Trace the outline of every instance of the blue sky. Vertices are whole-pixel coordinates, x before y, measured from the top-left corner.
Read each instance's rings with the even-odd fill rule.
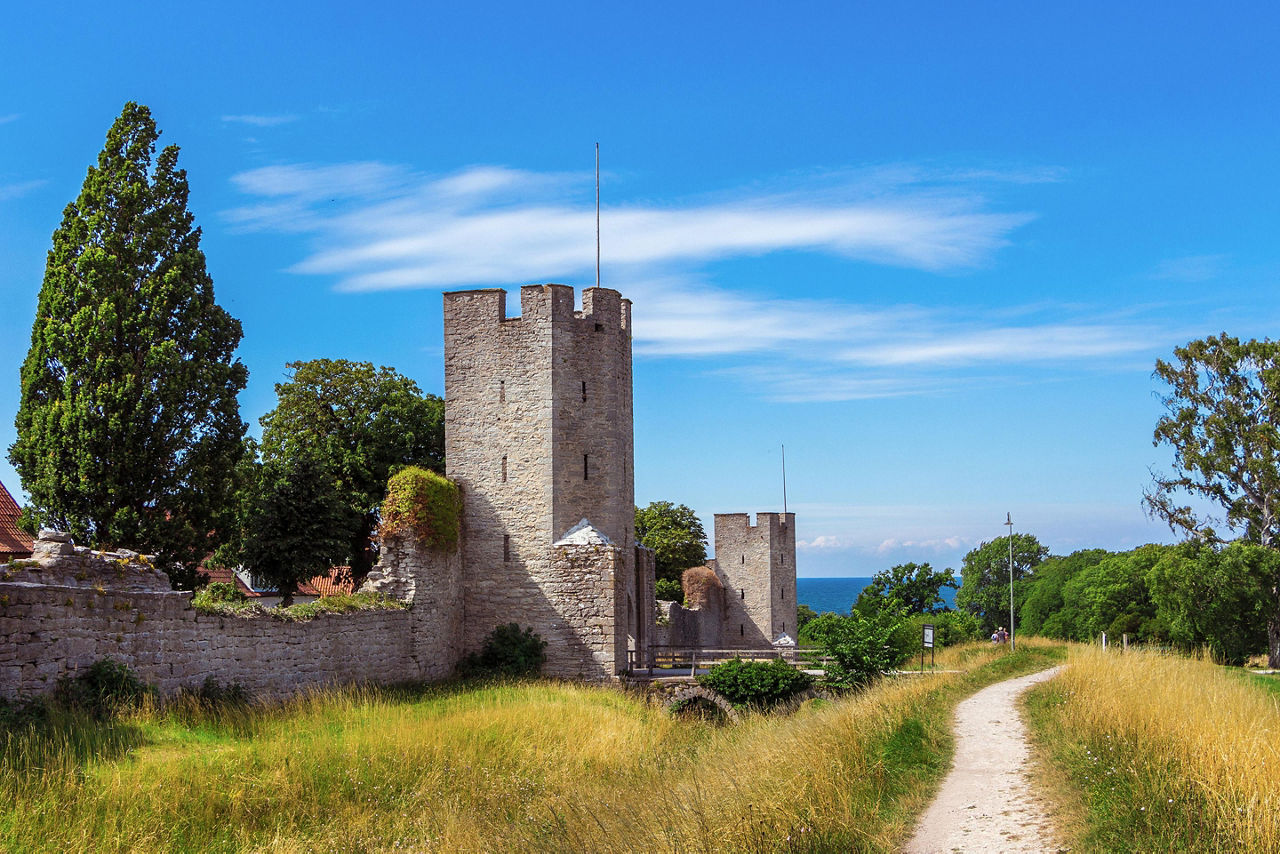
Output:
[[[603,282],[635,301],[636,500],[671,499],[710,514],[781,509],[780,445],[786,444],[789,508],[798,513],[801,575],[864,575],[910,559],[957,567],[965,550],[1003,533],[1005,512],[1058,553],[1095,546],[1119,549],[1171,537],[1141,511],[1141,491],[1170,455],[1150,442],[1161,409],[1152,364],[1179,344],[1211,333],[1275,337],[1280,213],[1280,67],[1274,54],[1280,11],[1272,4],[955,3],[445,4],[71,4],[11,8],[0,42],[0,445],[12,443],[19,379],[50,236],[125,100],[149,104],[167,143],[179,144],[219,301],[245,325],[240,354],[252,373],[240,406],[255,432],[288,360],[337,356],[389,365],[442,392],[440,290],[557,281],[584,287],[594,282],[593,143],[600,142],[603,165]],[[0,461],[0,480],[16,491],[17,475]]]

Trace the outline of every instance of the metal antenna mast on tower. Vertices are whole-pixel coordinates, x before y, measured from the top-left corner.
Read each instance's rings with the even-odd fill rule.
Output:
[[[784,518],[787,513],[787,495],[786,480],[785,457],[785,444],[781,444],[782,475],[782,481],[784,504]]]
[[[599,143],[595,142],[595,170],[596,194],[596,288],[600,287],[601,282],[600,269],[600,179],[599,156]]]

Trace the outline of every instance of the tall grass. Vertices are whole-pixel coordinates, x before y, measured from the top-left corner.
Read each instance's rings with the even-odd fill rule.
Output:
[[[1072,648],[1067,669],[1053,681],[1031,692],[1032,724],[1082,798],[1086,818],[1076,848],[1088,851],[1280,851],[1280,706],[1271,691],[1209,661],[1141,652],[1105,652],[1093,647]]]
[[[279,707],[202,709],[193,705],[146,709],[111,724],[68,721],[7,735],[0,773],[0,846],[8,850],[301,851],[894,851],[948,764],[950,709],[975,686],[1045,665],[1052,647],[1008,653],[979,645],[947,652],[945,665],[967,673],[894,679],[838,703],[811,702],[787,716],[750,716],[736,727],[679,719],[618,690],[570,684],[538,682],[409,690],[342,690],[297,699]]]

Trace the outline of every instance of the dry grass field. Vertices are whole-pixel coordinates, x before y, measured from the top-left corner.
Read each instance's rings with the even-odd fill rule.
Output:
[[[1280,852],[1280,695],[1260,678],[1204,660],[1136,651],[1123,654],[1091,647],[1072,647],[1065,672],[1027,698],[1035,731],[1060,770],[1059,781],[1066,797],[1076,798],[1081,821],[1074,851],[1145,851]]]
[[[1015,655],[980,644],[945,652],[938,663],[965,673],[887,680],[859,695],[834,702],[811,701],[788,715],[752,715],[733,727],[676,717],[616,689],[547,682],[328,692],[271,708],[151,708],[105,724],[73,717],[7,733],[0,775],[0,846],[9,851],[672,851],[895,851],[948,765],[950,713],[957,700],[983,684],[1048,665],[1061,646],[1028,646]]]

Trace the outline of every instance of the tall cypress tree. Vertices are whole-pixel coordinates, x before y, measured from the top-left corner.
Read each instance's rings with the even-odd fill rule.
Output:
[[[22,396],[9,457],[30,496],[36,523],[70,531],[79,541],[98,547],[124,547],[159,554],[177,587],[195,581],[195,566],[215,543],[246,427],[239,415],[236,395],[247,383],[247,369],[233,354],[242,336],[241,324],[215,303],[212,283],[200,245],[201,232],[187,208],[189,190],[185,171],[177,168],[178,147],[169,145],[156,154],[158,131],[147,107],[129,102],[111,128],[96,167],[90,167],[78,198],[67,206],[49,252],[29,350],[21,371]]]

